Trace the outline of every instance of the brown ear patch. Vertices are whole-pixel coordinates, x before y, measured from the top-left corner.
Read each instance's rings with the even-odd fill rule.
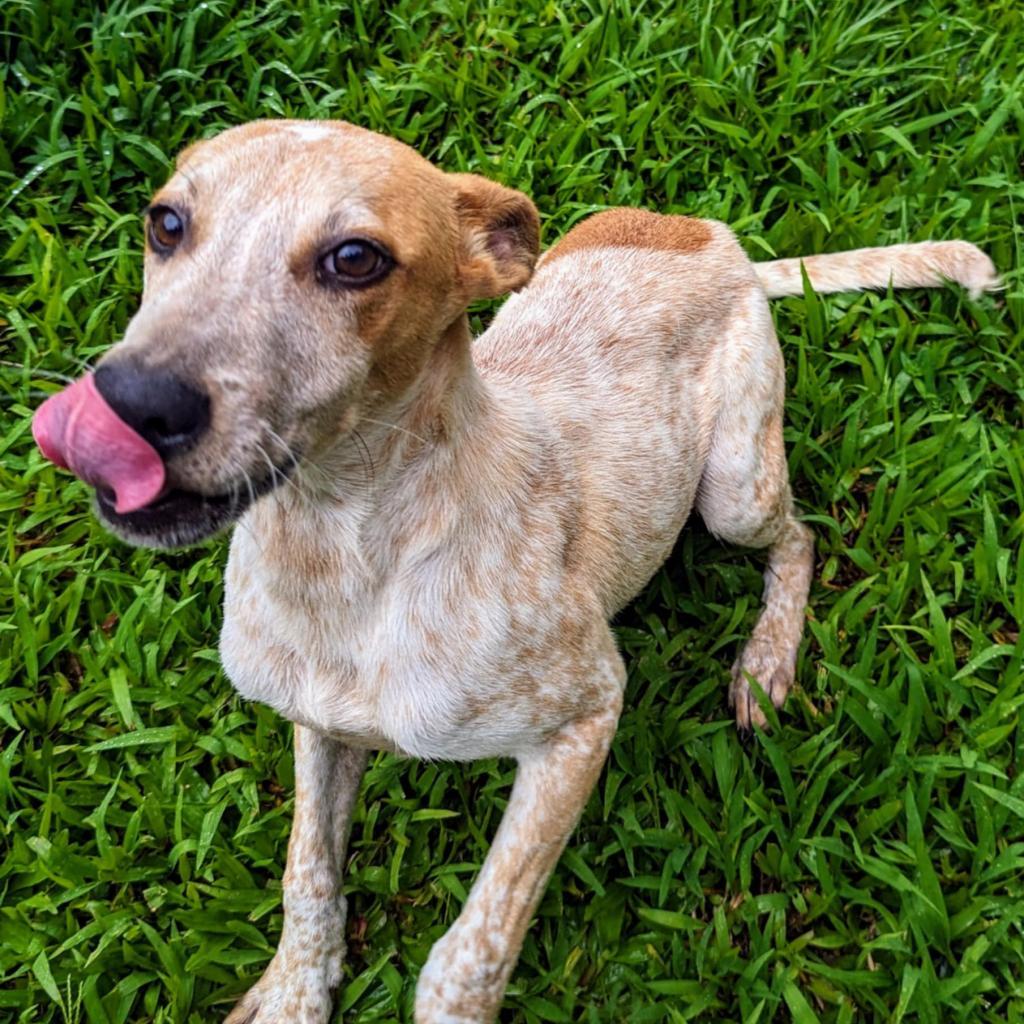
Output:
[[[539,251],[539,216],[533,202],[522,193],[473,174],[450,174],[449,178],[455,186],[455,212],[463,228],[465,257],[461,270],[463,280],[473,298],[490,298],[515,290],[526,284],[532,274]]]
[[[611,247],[621,247],[681,253],[695,253],[706,247],[712,241],[712,229],[708,222],[691,217],[659,214],[640,209],[620,208],[601,212],[586,219],[574,227],[545,255],[544,262],[582,250]]]

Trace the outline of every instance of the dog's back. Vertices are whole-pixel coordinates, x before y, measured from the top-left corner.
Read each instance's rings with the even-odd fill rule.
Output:
[[[474,347],[474,358],[483,375],[497,385],[526,390],[550,420],[562,443],[561,455],[575,467],[592,581],[609,613],[622,606],[646,582],[668,554],[694,502],[722,402],[728,400],[736,379],[725,370],[737,347],[744,348],[744,322],[758,319],[758,339],[770,325],[765,298],[750,264],[728,227],[716,222],[624,209],[599,213],[578,225],[544,256],[528,288],[510,298]],[[754,366],[766,353],[751,344],[747,356]]]
[[[728,410],[721,440],[736,429],[755,432],[765,403],[782,403],[783,367],[765,298],[802,293],[802,262],[813,288],[822,292],[871,288],[933,286],[954,280],[975,293],[999,284],[991,261],[975,246],[959,241],[910,244],[752,264],[726,224],[632,209],[612,209],[584,219],[543,256],[528,287],[510,298],[474,346],[474,358],[484,377],[526,391],[549,418],[562,443],[562,455],[578,482],[584,539],[591,578],[609,613],[632,598],[667,556],[696,499],[724,406]]]

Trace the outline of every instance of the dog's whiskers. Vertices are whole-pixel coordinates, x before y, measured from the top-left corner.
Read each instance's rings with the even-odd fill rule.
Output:
[[[261,554],[265,554],[265,549],[258,534],[251,528],[240,508],[240,483],[236,477],[231,484],[231,501],[236,513],[234,524],[236,529],[241,529],[248,535],[259,550]],[[243,465],[239,469],[248,491],[249,501],[249,507],[257,501],[251,478]]]
[[[257,442],[256,447],[270,469],[270,476],[276,487],[280,482],[290,487],[304,500],[310,500],[310,495],[303,490],[300,483],[292,478],[290,474],[281,470],[274,462],[264,447]],[[275,492],[275,500],[280,501],[280,495]]]
[[[358,443],[357,448],[367,476],[367,482],[371,484],[375,484],[375,467],[370,450],[365,440],[357,430],[353,430],[351,436]]]
[[[425,438],[418,434],[399,425],[376,419],[364,415],[360,418],[366,422],[385,427],[390,429],[410,436],[424,444],[428,443]]]
[[[235,521],[235,528],[243,530],[253,542],[259,550],[261,554],[265,554],[265,550],[260,538],[246,521],[244,515],[240,515]],[[231,503],[234,509],[238,510],[240,503],[239,484],[236,479],[231,485],[230,491],[231,497]]]
[[[243,477],[247,488],[249,499],[249,506],[255,504],[256,500],[256,492],[250,475],[247,470],[243,469]]]
[[[301,487],[301,478],[307,476],[311,473],[318,479],[322,487],[329,490],[333,483],[339,482],[349,485],[357,483],[343,474],[331,474],[316,462],[304,455],[300,455],[289,445],[287,441],[265,423],[264,428],[267,436],[281,448],[287,458],[296,468],[300,468],[303,472],[297,475],[296,483]],[[307,497],[312,497],[311,493],[304,492]]]

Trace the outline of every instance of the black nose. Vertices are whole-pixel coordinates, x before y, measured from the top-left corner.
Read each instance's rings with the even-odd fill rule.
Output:
[[[183,452],[196,444],[210,424],[210,404],[208,396],[166,370],[145,368],[131,362],[114,362],[98,368],[93,375],[97,390],[118,416],[146,440],[165,458]]]

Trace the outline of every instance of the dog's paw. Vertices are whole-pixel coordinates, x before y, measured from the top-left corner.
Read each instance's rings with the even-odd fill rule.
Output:
[[[776,708],[781,708],[795,677],[795,652],[778,650],[773,644],[753,638],[747,644],[732,668],[732,679],[729,691],[730,704],[734,707],[738,727],[746,732],[755,726],[766,728],[767,720],[754,695],[751,680],[755,680]]]
[[[447,991],[427,992],[417,989],[414,1017],[415,1024],[494,1024],[501,1002],[457,983],[448,987]]]
[[[417,1024],[490,1024],[497,1019],[505,984],[512,965],[499,955],[495,959],[493,947],[489,950],[484,939],[460,933],[457,925],[435,944],[419,976],[416,989],[414,1019]]]
[[[286,964],[276,956],[260,980],[252,987],[227,1016],[223,1024],[284,1024],[289,1021],[298,1024],[328,1024],[333,1005],[333,994],[328,972],[318,966],[290,961]]]

